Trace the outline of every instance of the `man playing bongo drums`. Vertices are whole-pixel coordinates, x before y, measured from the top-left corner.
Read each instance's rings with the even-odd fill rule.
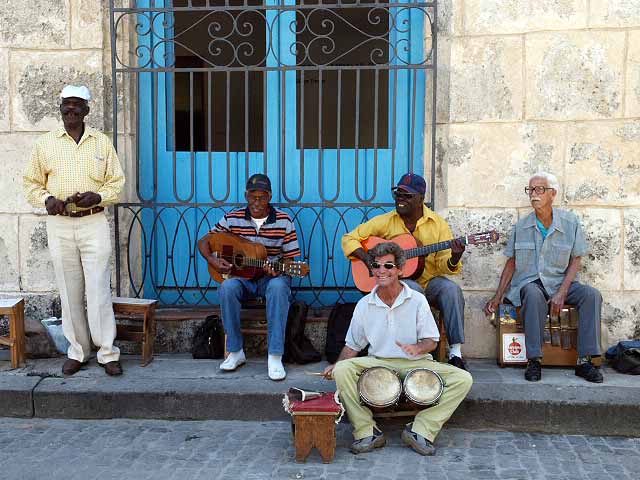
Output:
[[[346,343],[336,363],[323,370],[326,377],[335,379],[341,398],[353,427],[355,440],[350,448],[353,453],[365,453],[384,446],[386,441],[382,432],[377,428],[371,409],[361,404],[357,387],[358,378],[365,369],[380,366],[394,369],[402,378],[414,368],[426,368],[439,374],[444,381],[444,388],[439,403],[417,414],[413,423],[408,425],[401,436],[403,442],[422,455],[432,455],[436,452],[433,443],[438,433],[471,388],[472,378],[468,372],[450,365],[434,361],[429,353],[434,350],[439,339],[439,332],[425,296],[419,294],[400,281],[401,271],[406,259],[400,246],[390,242],[377,244],[369,253],[374,260],[371,265],[376,281],[376,288],[357,303],[346,338]],[[359,351],[369,345],[369,357],[357,357]]]

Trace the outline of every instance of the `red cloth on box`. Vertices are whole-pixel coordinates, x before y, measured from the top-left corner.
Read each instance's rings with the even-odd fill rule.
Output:
[[[293,414],[304,412],[318,412],[334,413],[337,415],[341,413],[341,406],[335,401],[333,392],[327,392],[320,397],[302,402],[301,401],[291,400],[289,404],[290,412]]]

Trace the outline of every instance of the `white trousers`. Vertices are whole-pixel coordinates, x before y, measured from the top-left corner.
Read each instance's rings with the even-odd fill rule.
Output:
[[[116,334],[116,329],[110,285],[110,257],[112,252],[109,226],[106,215],[102,212],[79,218],[72,218],[64,216],[47,216],[47,228],[48,242],[61,299],[63,332],[70,344],[67,354],[69,358],[84,362],[89,359],[91,351],[91,340],[99,349],[97,356],[98,362],[103,363],[119,360],[120,352],[113,344]],[[85,311],[85,291],[86,293],[86,314]]]

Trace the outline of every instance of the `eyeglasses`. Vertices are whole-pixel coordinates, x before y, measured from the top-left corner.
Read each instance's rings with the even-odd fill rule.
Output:
[[[524,188],[526,195],[531,195],[535,190],[535,193],[540,195],[544,194],[547,190],[555,190],[553,187],[537,186],[533,187],[526,187]]]
[[[415,193],[411,193],[399,190],[394,190],[393,189],[392,194],[395,199],[403,199],[407,200],[412,198],[420,194]]]
[[[379,269],[383,267],[388,270],[390,270],[394,268],[398,268],[396,264],[392,262],[386,262],[382,264],[380,262],[374,261],[370,264],[372,269]]]
[[[268,203],[269,201],[269,197],[268,195],[262,196],[256,196],[248,195],[246,200],[250,203]]]

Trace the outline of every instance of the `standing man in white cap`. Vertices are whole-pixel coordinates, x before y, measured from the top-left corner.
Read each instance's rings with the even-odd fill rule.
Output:
[[[103,208],[116,202],[125,182],[124,175],[111,140],[103,134],[85,124],[84,119],[89,113],[90,92],[86,86],[69,86],[62,89],[60,108],[63,126],[42,136],[36,143],[23,177],[25,197],[36,208],[46,207],[48,243],[61,298],[64,334],[69,342],[68,359],[63,366],[63,375],[74,375],[89,360],[92,342],[98,347],[97,360],[109,375],[122,375],[122,369],[119,360],[120,350],[113,345],[116,332],[110,285],[111,270],[110,266],[111,248],[110,229]],[[85,315],[85,291],[87,307]]]

